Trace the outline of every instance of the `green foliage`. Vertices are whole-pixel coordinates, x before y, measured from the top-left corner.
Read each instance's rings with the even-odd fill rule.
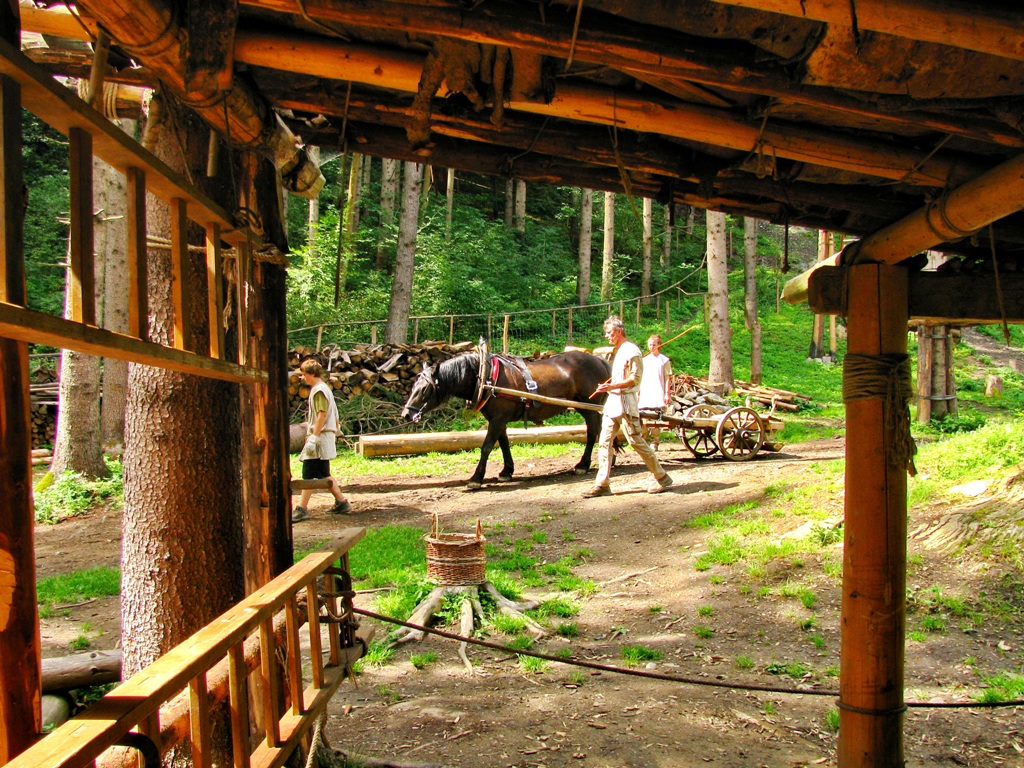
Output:
[[[38,580],[36,585],[37,599],[40,604],[52,607],[59,604],[73,603],[100,597],[115,596],[120,593],[120,569],[108,567],[99,567],[45,578]]]
[[[979,701],[990,703],[1018,700],[1024,698],[1024,676],[1012,673],[1001,673],[995,676],[983,678],[983,683],[987,686],[978,698]]]
[[[36,522],[44,524],[53,524],[67,518],[83,514],[95,505],[109,503],[119,504],[123,495],[123,477],[121,463],[117,460],[107,459],[106,463],[111,475],[107,478],[98,480],[89,479],[76,472],[66,471],[56,478],[54,482],[34,495]]]
[[[633,666],[642,662],[653,661],[657,661],[663,658],[663,654],[660,650],[653,649],[638,645],[627,645],[622,648],[621,653],[624,662],[629,666]]]

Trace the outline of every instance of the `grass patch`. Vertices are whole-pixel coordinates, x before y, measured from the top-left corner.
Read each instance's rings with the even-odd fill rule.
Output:
[[[438,657],[436,653],[432,652],[411,655],[409,661],[415,669],[420,670],[437,661]]]
[[[1024,676],[1011,673],[1001,673],[996,676],[983,678],[983,682],[986,687],[978,698],[979,701],[988,703],[1016,700],[1024,698]]]
[[[663,658],[662,652],[657,650],[638,645],[629,645],[623,647],[621,651],[622,658],[627,665],[632,666],[645,662],[652,661],[657,661]]]
[[[118,595],[120,591],[120,569],[111,567],[98,567],[40,579],[36,584],[37,598],[40,605],[51,608],[60,604],[76,603],[95,598]]]

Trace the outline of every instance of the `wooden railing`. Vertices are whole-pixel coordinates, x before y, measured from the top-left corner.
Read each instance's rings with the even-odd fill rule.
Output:
[[[212,714],[224,703],[231,728],[233,764],[237,768],[273,768],[282,765],[321,713],[363,649],[352,611],[347,551],[364,536],[364,529],[347,529],[322,551],[309,555],[87,709],[7,764],[7,768],[86,768],[99,758],[97,765],[135,765],[135,755],[111,748],[134,740],[148,746],[151,741],[161,755],[180,741],[190,742],[193,765],[199,768],[211,765]],[[309,619],[308,656],[300,644],[300,626]],[[250,677],[257,710],[250,715]],[[310,669],[310,684],[304,687],[303,667]],[[327,635],[327,650],[323,649],[322,628]],[[318,578],[323,576],[323,590],[318,592]],[[253,746],[252,732],[261,734]]]

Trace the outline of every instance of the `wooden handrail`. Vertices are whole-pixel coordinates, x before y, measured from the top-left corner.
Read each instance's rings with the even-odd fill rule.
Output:
[[[204,715],[214,708],[207,693],[207,672],[227,660],[231,670],[232,731],[246,737],[249,732],[246,686],[247,668],[239,652],[249,635],[258,631],[261,648],[274,651],[263,655],[263,708],[268,735],[253,747],[251,754],[235,754],[236,765],[281,766],[300,739],[323,710],[345,676],[345,667],[351,663],[339,645],[336,630],[330,633],[330,655],[326,665],[320,652],[319,628],[322,621],[318,611],[310,611],[310,627],[317,630],[309,660],[301,658],[298,640],[299,616],[295,608],[297,596],[316,599],[316,581],[322,575],[326,577],[328,593],[337,593],[334,563],[340,559],[343,571],[347,569],[347,551],[365,535],[365,528],[348,528],[322,551],[311,554],[109,693],[80,716],[70,720],[7,764],[5,768],[85,768],[132,729],[141,726],[183,688],[191,691],[191,729],[193,750],[205,750],[211,725]],[[277,650],[284,651],[289,680],[285,687],[291,703],[286,712],[277,712],[281,678],[276,662]],[[274,616],[283,610],[287,617],[286,641],[278,645],[273,628]],[[302,689],[301,671],[305,661],[312,667],[312,684]],[[340,598],[330,597],[329,614],[338,615]],[[234,749],[248,749],[247,738],[237,738]],[[209,755],[193,755],[195,765],[205,765]]]

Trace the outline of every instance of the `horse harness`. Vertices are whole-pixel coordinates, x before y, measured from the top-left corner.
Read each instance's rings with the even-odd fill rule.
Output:
[[[488,353],[484,353],[481,360],[477,402],[471,409],[479,412],[491,397],[502,397],[519,401],[524,404],[524,427],[528,425],[529,419],[529,410],[533,400],[527,396],[519,397],[503,393],[497,393],[492,389],[497,386],[500,373],[503,367],[507,367],[518,372],[522,376],[527,392],[534,393],[538,390],[538,384],[533,378],[525,361],[522,357],[518,357]]]

